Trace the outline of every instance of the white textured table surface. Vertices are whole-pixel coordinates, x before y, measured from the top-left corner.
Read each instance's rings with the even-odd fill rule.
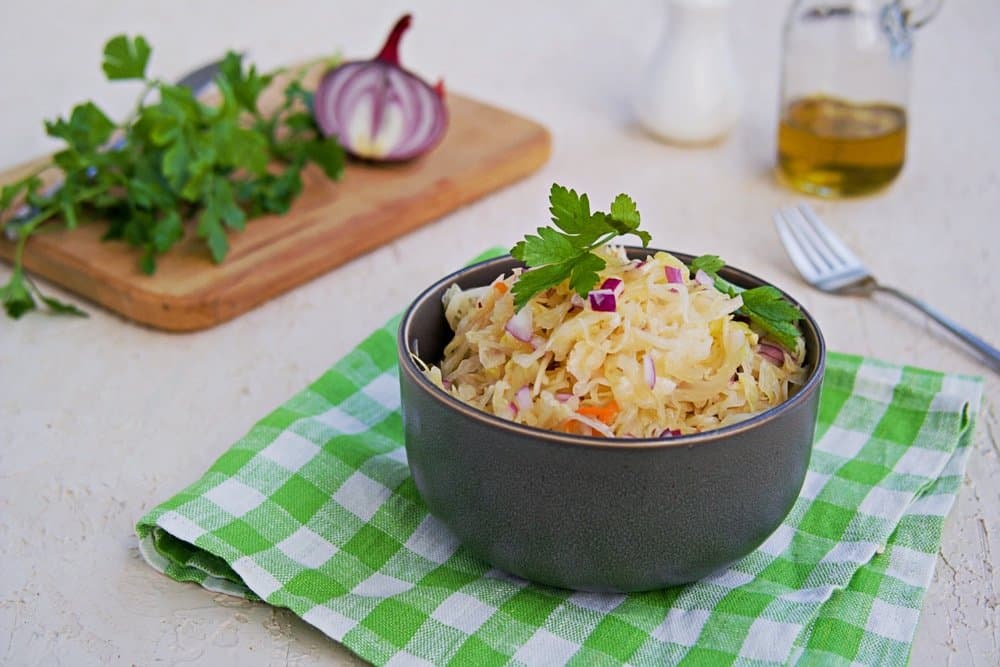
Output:
[[[770,211],[796,198],[771,178],[776,117],[780,25],[787,4],[776,0],[736,3],[733,34],[747,90],[741,124],[723,145],[699,150],[672,148],[647,139],[631,122],[626,98],[661,29],[662,1],[595,3],[511,1],[501,3],[401,2],[166,1],[69,3],[52,0],[5,0],[0,23],[0,68],[3,73],[1,167],[50,150],[40,124],[88,96],[123,114],[136,94],[132,85],[104,83],[99,68],[101,44],[116,31],[143,32],[154,46],[153,71],[171,77],[229,47],[247,49],[267,67],[339,49],[350,56],[373,54],[394,18],[411,8],[416,22],[403,47],[404,61],[431,78],[443,73],[450,88],[531,115],[553,130],[554,157],[537,175],[328,274],[226,325],[195,335],[170,335],[138,327],[92,306],[86,320],[30,316],[16,324],[0,319],[0,664],[338,664],[357,660],[288,612],[217,595],[155,574],[138,556],[132,525],[145,511],[192,481],[235,439],[409,302],[416,290],[489,245],[506,245],[546,219],[546,193],[553,179],[586,191],[601,202],[624,190],[635,197],[659,245],[697,253],[713,252],[794,292],[821,322],[831,348],[937,369],[986,375],[986,399],[965,484],[947,524],[935,578],[925,602],[913,654],[915,664],[1000,664],[1000,460],[1000,379],[968,357],[931,323],[895,302],[827,297],[800,283],[771,229]],[[888,283],[907,287],[998,344],[1000,235],[1000,55],[995,42],[1000,3],[954,0],[918,38],[908,164],[899,180],[883,195],[816,206]]]

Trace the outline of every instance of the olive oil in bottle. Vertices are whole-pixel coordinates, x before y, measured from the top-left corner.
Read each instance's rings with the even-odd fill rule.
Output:
[[[876,191],[892,182],[901,170],[904,162],[906,141],[906,114],[903,108],[887,104],[858,104],[829,97],[817,96],[792,100],[782,112],[778,136],[778,172],[781,179],[796,189],[812,194],[831,198],[864,194]]]

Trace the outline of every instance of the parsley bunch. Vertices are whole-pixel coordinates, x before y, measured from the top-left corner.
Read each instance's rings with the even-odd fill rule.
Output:
[[[260,215],[285,213],[302,188],[301,170],[313,162],[331,179],[339,179],[344,167],[344,151],[334,139],[323,138],[312,116],[312,94],[301,85],[304,68],[284,87],[282,103],[274,113],[265,116],[258,108],[259,97],[280,71],[261,73],[252,65],[245,68],[238,53],[227,52],[215,77],[220,101],[210,106],[198,100],[190,89],[149,77],[145,72],[152,51],[145,38],[120,35],[110,39],[104,47],[102,68],[108,79],[140,81],[144,85],[133,113],[118,124],[91,101],[75,106],[68,117],[45,123],[47,135],[66,142],[48,165],[0,190],[0,213],[23,201],[30,209],[30,216],[6,227],[18,235],[14,266],[9,282],[0,288],[0,298],[8,315],[16,318],[37,307],[35,295],[55,313],[84,314],[75,307],[44,296],[22,270],[24,244],[40,225],[58,217],[69,229],[86,219],[107,221],[106,239],[122,240],[139,249],[139,268],[149,275],[155,271],[156,259],[184,237],[188,219],[216,262],[221,262],[228,252],[228,232],[243,229],[247,220]],[[49,169],[61,170],[63,181],[58,189],[46,192],[39,175]]]
[[[610,208],[610,213],[591,212],[588,196],[553,183],[550,193],[550,211],[554,227],[537,228],[536,235],[527,235],[511,249],[511,254],[531,269],[521,274],[513,288],[515,308],[520,309],[535,295],[568,280],[571,289],[583,297],[598,284],[599,272],[605,268],[606,262],[592,251],[620,235],[633,234],[647,247],[651,236],[639,228],[640,216],[634,200],[624,194],[617,195]],[[701,270],[713,278],[715,288],[731,297],[741,296],[743,304],[737,311],[765,334],[787,350],[794,351],[800,333],[797,322],[803,318],[800,309],[790,302],[774,287],[764,286],[747,289],[738,286],[717,275],[726,264],[716,255],[702,255],[691,261],[691,271]]]

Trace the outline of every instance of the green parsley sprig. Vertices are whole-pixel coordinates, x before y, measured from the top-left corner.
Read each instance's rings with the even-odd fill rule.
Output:
[[[794,352],[796,348],[796,341],[802,335],[796,323],[803,317],[800,309],[785,298],[774,286],[761,286],[749,289],[740,287],[719,276],[718,272],[725,266],[725,262],[716,255],[702,255],[692,260],[690,267],[693,271],[702,270],[713,279],[715,288],[731,297],[741,296],[743,304],[736,312],[745,316],[767,336],[787,350]]]
[[[66,142],[49,163],[23,179],[0,188],[0,213],[24,202],[32,213],[5,226],[18,237],[13,272],[0,291],[0,298],[9,317],[17,318],[38,307],[35,296],[53,312],[81,315],[83,311],[43,295],[23,271],[22,258],[26,241],[43,224],[58,219],[69,229],[83,220],[106,220],[106,239],[122,240],[139,249],[138,267],[146,274],[154,273],[157,259],[186,235],[186,220],[194,221],[194,233],[204,241],[214,262],[221,262],[228,252],[228,233],[243,229],[247,220],[261,215],[285,213],[302,188],[301,170],[313,162],[332,180],[341,177],[345,159],[341,145],[321,135],[311,113],[312,93],[301,86],[305,68],[289,77],[278,110],[265,116],[257,106],[261,94],[282,70],[262,74],[252,65],[245,67],[239,54],[227,52],[216,77],[219,101],[210,105],[196,99],[191,90],[146,75],[152,49],[144,38],[118,35],[104,46],[102,69],[110,81],[139,81],[143,86],[134,110],[124,121],[117,123],[91,101],[75,106],[68,117],[45,123],[47,135]],[[50,169],[61,171],[62,185],[53,191],[44,189],[40,173]]]
[[[634,234],[646,248],[651,236],[640,228],[640,215],[635,203],[628,195],[619,194],[611,204],[610,213],[591,211],[588,196],[554,183],[550,192],[550,211],[555,228],[549,227],[537,228],[537,235],[527,235],[511,249],[511,255],[531,268],[519,277],[513,288],[515,307],[520,309],[537,293],[558,285],[568,278],[571,289],[584,296],[595,287],[599,278],[598,272],[605,268],[606,262],[592,251],[620,235]]]
[[[550,210],[554,227],[538,228],[535,235],[527,235],[511,249],[512,256],[524,263],[529,269],[520,275],[512,290],[516,308],[520,309],[535,295],[568,279],[571,289],[584,296],[597,285],[600,271],[605,268],[606,262],[592,251],[620,235],[633,234],[647,247],[651,236],[639,228],[640,216],[634,201],[624,193],[617,196],[608,212],[591,212],[588,196],[554,183],[550,193]],[[732,297],[741,296],[743,304],[737,311],[767,336],[786,349],[794,351],[801,333],[796,323],[803,318],[800,309],[789,301],[774,287],[764,286],[748,289],[740,287],[718,276],[725,264],[717,255],[702,255],[691,261],[691,271],[701,270],[713,278],[715,288]]]

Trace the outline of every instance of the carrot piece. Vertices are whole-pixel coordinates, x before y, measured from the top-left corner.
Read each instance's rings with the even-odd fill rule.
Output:
[[[612,423],[620,410],[620,406],[613,400],[602,406],[581,406],[577,412],[581,415],[596,418],[608,426]]]
[[[493,283],[493,289],[502,295],[506,293],[509,289],[508,285],[503,282],[500,281]]]
[[[566,433],[576,435],[584,435],[591,436],[596,435],[592,428],[573,419],[568,419],[560,425],[560,430]]]

